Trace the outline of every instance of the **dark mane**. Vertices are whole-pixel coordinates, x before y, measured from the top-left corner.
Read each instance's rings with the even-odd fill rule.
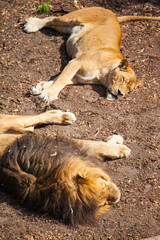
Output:
[[[77,173],[75,168],[73,175],[70,166],[77,161],[77,166],[78,168],[80,163],[85,161],[86,166],[90,166],[86,157],[87,153],[85,150],[81,150],[79,145],[75,144],[74,140],[62,137],[50,138],[51,137],[42,138],[33,134],[28,134],[18,139],[6,149],[0,160],[0,185],[16,199],[20,203],[32,209],[48,213],[52,215],[56,218],[60,218],[70,223],[81,222],[90,218],[94,215],[97,209],[97,204],[95,200],[88,200],[88,204],[84,204],[78,195],[77,188],[76,175]]]

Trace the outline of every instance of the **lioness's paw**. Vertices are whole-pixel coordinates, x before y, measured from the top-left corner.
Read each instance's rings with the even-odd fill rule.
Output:
[[[113,135],[108,137],[107,139],[107,143],[114,143],[119,144],[123,144],[123,137],[119,135],[113,134]]]
[[[45,24],[43,19],[40,19],[35,17],[31,17],[25,20],[26,22],[24,25],[24,31],[29,33],[34,32],[36,32],[44,26]]]
[[[49,88],[50,88],[53,82],[54,81],[45,82],[47,81],[42,81],[39,83],[31,89],[30,93],[33,95],[39,95],[44,89]]]
[[[53,81],[49,81],[47,82],[43,81],[39,83],[31,89],[30,93],[34,95],[39,95],[39,97],[43,102],[48,103],[58,98],[58,93],[60,92],[56,93],[56,89],[52,87],[52,86],[54,82],[54,79]]]
[[[46,89],[42,91],[39,96],[40,100],[41,100],[46,103],[48,103],[54,100],[58,99],[58,97],[56,93],[55,93],[51,90]]]
[[[63,124],[72,124],[75,120],[76,122],[76,117],[74,113],[69,112],[65,112],[64,114],[63,112]]]

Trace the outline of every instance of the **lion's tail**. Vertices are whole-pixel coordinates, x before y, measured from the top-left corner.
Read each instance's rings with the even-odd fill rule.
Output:
[[[118,17],[118,19],[119,23],[127,21],[131,21],[144,20],[160,20],[160,17],[156,17],[142,16],[120,16],[122,17]]]

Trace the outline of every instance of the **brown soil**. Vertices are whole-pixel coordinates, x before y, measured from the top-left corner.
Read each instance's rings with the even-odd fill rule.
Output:
[[[106,140],[107,136],[117,133],[123,136],[127,145],[131,148],[133,154],[127,159],[119,159],[112,161],[100,162],[99,165],[107,171],[121,190],[122,196],[120,202],[109,210],[101,219],[93,224],[68,226],[59,221],[29,211],[16,204],[11,198],[1,191],[0,196],[0,239],[6,240],[19,239],[39,239],[44,240],[49,239],[88,240],[109,239],[113,240],[140,239],[160,235],[160,211],[159,207],[160,179],[160,145],[158,127],[159,121],[158,110],[160,70],[159,66],[160,58],[160,21],[149,21],[129,22],[121,24],[122,32],[122,54],[129,59],[138,77],[143,79],[143,84],[135,91],[123,98],[112,102],[105,99],[105,89],[101,86],[80,85],[65,87],[57,100],[48,105],[42,102],[36,96],[32,96],[28,93],[32,86],[43,80],[47,81],[61,71],[70,59],[66,56],[65,43],[67,36],[59,34],[52,30],[45,29],[34,34],[26,34],[23,30],[23,25],[25,18],[34,14],[36,7],[40,5],[40,1],[26,0],[0,0],[0,8],[1,14],[0,23],[0,69],[1,73],[0,100],[0,112],[12,114],[36,114],[45,110],[55,108],[63,110],[68,110],[75,113],[78,119],[72,126],[48,126],[36,129],[37,133],[49,135],[59,133],[77,138]],[[73,0],[55,0],[50,2],[51,6],[49,14],[63,14],[75,10],[79,7],[96,6],[101,6],[111,9],[118,15],[149,15],[160,16],[160,9],[159,0],[131,0],[127,1],[117,0],[108,1],[104,0],[78,0],[77,6]]]

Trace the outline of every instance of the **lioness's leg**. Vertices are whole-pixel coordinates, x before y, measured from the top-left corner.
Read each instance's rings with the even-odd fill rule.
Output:
[[[61,21],[61,18],[55,17],[47,17],[43,19],[40,19],[35,17],[31,17],[27,19],[26,18],[26,22],[24,26],[24,30],[29,33],[34,32],[36,32],[41,29],[45,27],[48,27],[53,29],[57,31],[62,33],[69,34],[72,32],[72,28],[77,25],[79,24],[73,21],[69,23],[67,23],[63,21]]]
[[[116,18],[115,14],[109,10],[102,8],[93,7],[91,8],[85,8],[57,17],[47,17],[43,19],[35,18],[31,17],[27,19],[26,18],[26,23],[24,29],[27,32],[35,32],[44,27],[47,27],[52,28],[60,32],[69,34],[72,32],[72,28],[76,26],[82,25],[89,23],[98,23],[108,19],[109,18]]]
[[[46,82],[43,81],[38,84],[34,87],[32,88],[31,92],[33,95],[37,95],[40,94],[39,97],[42,101],[47,102],[49,102],[58,98],[58,95],[61,90],[67,85],[76,84],[76,80],[75,76],[80,67],[81,66],[79,61],[76,59],[72,60],[71,60],[59,76],[56,81],[52,81]]]
[[[105,157],[113,159],[125,157],[127,157],[129,156],[131,151],[127,146],[123,145],[123,138],[119,135],[114,135],[110,137],[109,137],[107,142],[100,141],[86,140],[80,140],[76,139],[75,141],[80,144],[81,144],[83,148],[88,150],[89,154],[93,154],[94,152],[101,156],[101,157]]]
[[[27,19],[26,18],[26,22],[24,26],[24,30],[29,33],[31,32],[35,32],[45,27],[51,28],[59,32],[67,34],[71,34],[72,32],[73,27],[78,26],[82,24],[83,20],[83,17],[79,18],[76,15],[74,11],[73,13],[67,14],[63,16],[58,17],[52,16],[54,17],[48,17],[41,19],[35,17],[31,17]],[[82,19],[82,22],[81,21]]]

